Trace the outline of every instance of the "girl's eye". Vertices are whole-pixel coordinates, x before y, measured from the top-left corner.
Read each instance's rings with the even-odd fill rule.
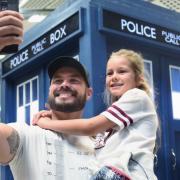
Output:
[[[120,70],[119,73],[125,73],[127,71],[123,70]]]
[[[110,76],[114,73],[110,71],[106,73],[106,76]]]
[[[125,69],[122,69],[118,70],[119,75],[120,74],[123,74],[127,72],[127,70]]]

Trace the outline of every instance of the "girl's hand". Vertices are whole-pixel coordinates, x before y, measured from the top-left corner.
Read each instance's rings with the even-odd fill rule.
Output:
[[[39,121],[41,117],[43,121],[43,117],[45,119],[46,118],[51,119],[52,117],[52,112],[47,110],[43,110],[39,112],[33,116],[32,124],[34,125],[38,125],[38,121]]]
[[[47,117],[41,117],[41,119],[40,117],[38,121],[37,121],[35,125],[37,125],[41,128],[46,129],[50,129],[49,126],[52,121],[51,118]]]

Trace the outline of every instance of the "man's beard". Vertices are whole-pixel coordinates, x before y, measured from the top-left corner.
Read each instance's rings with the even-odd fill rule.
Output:
[[[79,111],[83,109],[85,105],[86,101],[86,96],[85,92],[82,96],[78,95],[77,91],[73,90],[69,88],[67,88],[63,90],[55,90],[53,94],[55,96],[49,96],[48,99],[48,104],[50,109],[61,112],[67,112],[67,113]],[[61,93],[62,92],[67,92],[71,93],[71,95],[75,97],[73,102],[69,103],[70,102],[64,102],[62,99],[62,101],[57,103],[55,100],[55,98],[59,96]]]

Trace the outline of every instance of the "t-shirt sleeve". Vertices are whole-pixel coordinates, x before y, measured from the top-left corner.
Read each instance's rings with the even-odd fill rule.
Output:
[[[118,125],[120,129],[122,129],[142,119],[147,115],[149,115],[149,113],[153,113],[155,114],[152,102],[151,101],[147,94],[143,91],[135,88],[135,89],[128,90],[119,100],[114,103],[107,109],[103,112],[100,114],[103,115],[108,119]]]

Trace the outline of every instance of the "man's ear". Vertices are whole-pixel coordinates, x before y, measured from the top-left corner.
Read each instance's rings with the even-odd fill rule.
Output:
[[[93,92],[92,88],[87,88],[86,93],[86,100],[89,100],[91,97]]]

